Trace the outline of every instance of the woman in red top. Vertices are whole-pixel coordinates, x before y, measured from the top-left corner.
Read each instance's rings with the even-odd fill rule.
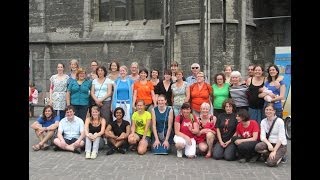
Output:
[[[255,147],[256,145],[259,141],[259,137],[260,131],[259,124],[254,120],[249,120],[250,116],[247,110],[243,109],[239,109],[239,110],[236,115],[236,119],[238,120],[238,124],[236,130],[235,136],[232,138],[232,142],[234,142],[237,147],[237,150],[239,158],[239,163],[243,163],[247,161],[251,162],[255,162],[257,160],[258,156],[257,152],[255,151]]]
[[[214,115],[210,114],[210,104],[209,104],[205,102],[201,104],[200,110],[199,123],[199,127],[200,131],[197,135],[196,140],[197,144],[199,144],[199,148],[200,152],[205,153],[206,153],[205,157],[209,159],[212,155],[212,148],[216,133],[215,122],[216,124],[216,118]]]
[[[185,147],[185,155],[190,158],[191,158],[195,157],[196,153],[196,144],[195,137],[199,132],[199,126],[197,118],[191,112],[190,104],[188,103],[184,103],[181,107],[181,109],[182,113],[176,116],[174,124],[174,128],[175,134],[173,141],[174,140],[177,151],[177,157],[182,157],[182,151]]]

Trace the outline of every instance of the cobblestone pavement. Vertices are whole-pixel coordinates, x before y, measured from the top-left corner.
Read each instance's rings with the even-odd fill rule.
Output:
[[[156,180],[160,179],[173,180],[201,180],[210,179],[228,180],[233,179],[237,180],[248,179],[261,179],[270,180],[275,179],[287,180],[291,179],[291,143],[289,140],[288,149],[288,162],[284,164],[280,163],[279,167],[275,168],[267,167],[263,162],[249,163],[240,163],[236,161],[229,162],[222,160],[206,159],[203,157],[198,157],[195,159],[177,158],[175,152],[168,155],[154,155],[149,152],[145,155],[139,155],[133,152],[129,152],[123,155],[118,153],[108,156],[105,155],[106,149],[99,151],[98,157],[94,160],[86,160],[84,152],[77,154],[69,152],[53,151],[51,146],[48,151],[33,151],[31,147],[37,140],[33,130],[30,127],[29,132],[29,179],[34,180],[76,180],[74,179],[95,180],[105,179],[112,180]],[[36,119],[32,117],[29,121],[30,125]]]

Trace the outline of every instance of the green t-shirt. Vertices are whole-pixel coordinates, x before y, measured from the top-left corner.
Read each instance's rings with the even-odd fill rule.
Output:
[[[214,99],[213,102],[214,109],[222,109],[222,105],[225,100],[229,98],[229,88],[230,84],[228,83],[224,83],[224,86],[221,88],[218,87],[217,84],[213,84],[212,86],[214,94],[213,92]]]
[[[137,111],[133,113],[132,118],[133,123],[135,123],[136,129],[135,128],[135,133],[140,134],[138,135],[143,135],[145,130],[145,127],[147,123],[147,120],[151,121],[151,113],[147,111],[145,111],[141,116]],[[149,127],[148,131],[146,136],[151,137],[151,128]]]

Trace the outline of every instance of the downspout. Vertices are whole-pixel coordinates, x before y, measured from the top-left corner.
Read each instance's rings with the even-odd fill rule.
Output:
[[[169,65],[167,55],[167,27],[166,29],[167,23],[167,0],[164,0],[163,3],[163,25],[164,41],[162,50],[163,62],[165,62],[164,65],[163,70],[166,70]]]
[[[211,77],[211,50],[210,52],[211,48],[210,46],[211,44],[211,31],[210,29],[211,25],[210,21],[211,17],[211,5],[210,0],[207,0],[207,22],[208,20],[207,27],[208,25],[207,30],[208,33],[207,38],[207,49],[208,55],[207,53],[208,66],[207,64],[208,68],[208,72],[207,79],[208,77],[208,81],[211,85],[210,81]]]
[[[33,75],[33,61],[32,54],[32,50],[29,50],[29,83],[32,82],[34,82]]]
[[[83,21],[83,38],[87,38],[89,34],[90,28],[91,11],[91,1],[89,0],[84,0],[84,7],[83,12],[84,10]]]
[[[243,75],[246,73],[245,68],[246,70],[245,61],[246,63],[245,59],[246,51],[245,52],[246,38],[246,0],[242,0],[241,5],[241,32],[240,49],[240,70]]]
[[[203,70],[207,78],[208,76],[208,62],[207,64],[208,60],[207,56],[208,54],[207,43],[208,39],[207,34],[208,34],[207,30],[208,26],[207,27],[208,22],[207,15],[207,4],[208,0],[204,0],[203,6],[204,12],[204,38],[203,36],[204,40],[204,44],[203,42],[204,46],[204,70]]]

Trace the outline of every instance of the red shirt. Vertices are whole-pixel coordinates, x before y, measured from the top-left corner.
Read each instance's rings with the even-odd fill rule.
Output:
[[[260,140],[260,132],[259,123],[258,125],[257,121],[253,120],[249,120],[250,123],[248,127],[244,128],[241,122],[239,123],[238,124],[236,129],[236,133],[242,137],[242,138],[247,139],[253,137],[253,133],[256,132],[258,132],[258,136],[257,140]]]
[[[201,131],[203,129],[210,129],[214,131],[215,132],[216,132],[216,128],[214,123],[212,119],[213,117],[211,114],[210,118],[210,122],[209,120],[206,124],[202,124],[200,120],[199,121],[199,130]],[[206,134],[202,134],[198,136],[196,136],[196,140],[197,144],[198,144],[205,141],[206,139]]]
[[[183,119],[181,123],[180,124],[180,119],[181,115],[178,115],[177,117],[176,115],[175,122],[178,122],[180,125],[180,132],[186,135],[191,138],[194,138],[196,135],[191,132],[188,127],[190,125],[194,126],[193,125],[192,123],[190,118],[186,118],[183,116],[182,115]],[[198,123],[198,121],[195,115],[193,115],[194,122],[193,123]]]

